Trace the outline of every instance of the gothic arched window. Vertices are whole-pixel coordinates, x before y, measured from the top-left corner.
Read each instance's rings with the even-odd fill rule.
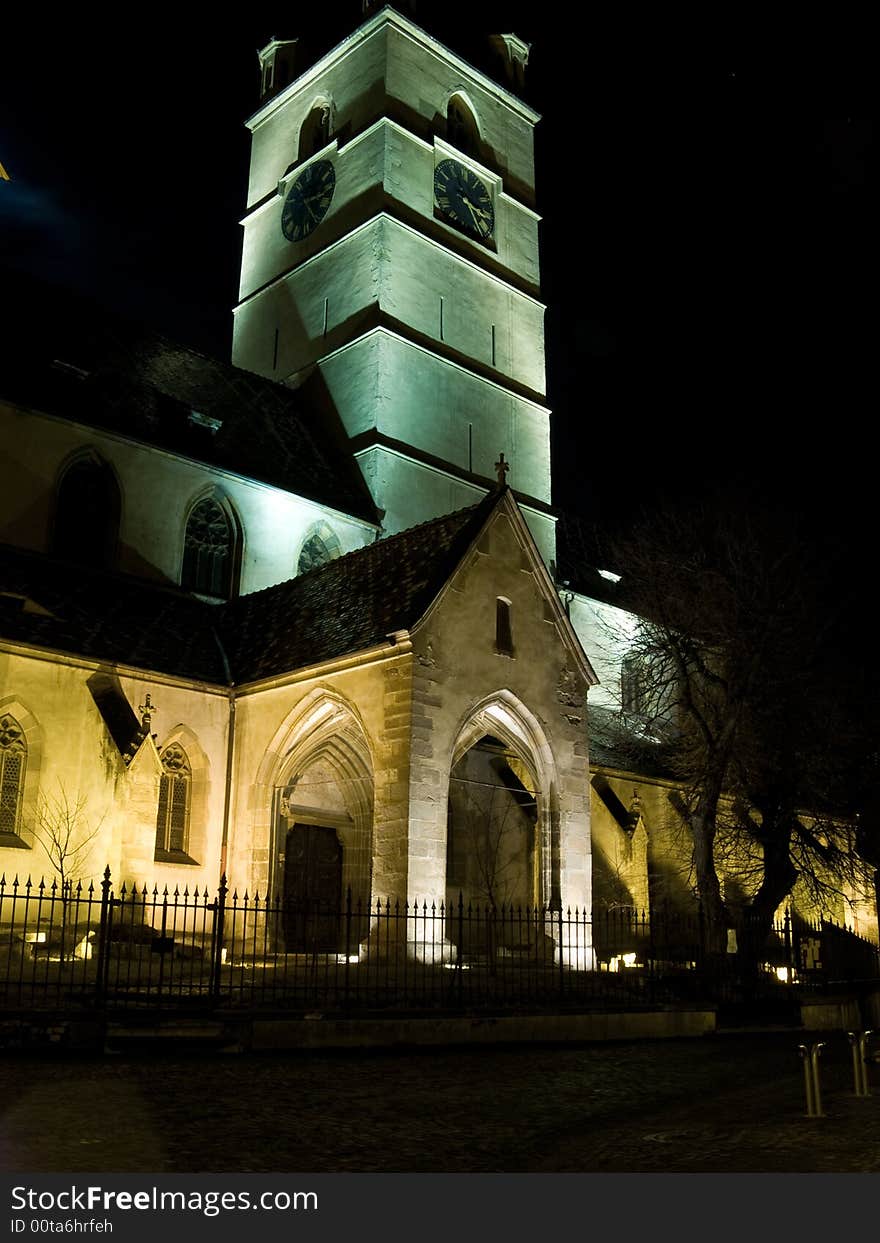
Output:
[[[325,564],[341,555],[342,549],[339,539],[327,522],[321,522],[312,531],[303,543],[298,562],[297,574],[300,575]]]
[[[456,94],[450,99],[447,109],[447,122],[446,131],[447,141],[464,153],[476,156],[480,153],[480,140],[478,127],[473,112],[462,96]]]
[[[4,835],[18,835],[27,758],[27,749],[23,730],[15,718],[4,714],[0,719],[0,842]]]
[[[108,465],[92,458],[80,458],[65,471],[57,488],[51,550],[53,555],[79,564],[103,568],[111,567],[115,558],[121,506],[119,489],[112,471]]]
[[[193,508],[188,519],[185,534],[181,585],[192,592],[227,599],[232,593],[235,556],[235,533],[232,520],[215,498],[206,497]]]
[[[171,743],[162,751],[161,758],[163,772],[160,781],[156,831],[156,859],[187,856],[189,839],[189,826],[192,791],[192,771],[187,755],[180,745]]]
[[[298,157],[299,161],[307,159],[321,150],[327,145],[330,139],[331,127],[331,103],[325,100],[316,103],[303,122],[300,132]]]

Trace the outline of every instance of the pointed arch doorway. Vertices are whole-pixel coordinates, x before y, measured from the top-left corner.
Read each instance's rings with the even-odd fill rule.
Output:
[[[303,706],[306,728],[289,752],[282,771],[282,784],[275,787],[271,887],[281,904],[276,934],[285,953],[337,952],[367,936],[369,918],[372,852],[373,782],[362,731],[350,713],[339,703],[322,696]]]
[[[509,691],[501,691],[475,707],[462,725],[454,748],[448,788],[445,903],[447,912],[446,939],[465,953],[490,956],[529,953],[552,937],[551,914],[560,904],[559,814],[554,757],[537,719]]]
[[[538,814],[536,781],[518,756],[497,737],[487,733],[463,754],[450,773],[447,843],[447,900],[455,907],[460,895],[465,903],[497,910],[503,907],[534,907],[539,897],[537,834]]]

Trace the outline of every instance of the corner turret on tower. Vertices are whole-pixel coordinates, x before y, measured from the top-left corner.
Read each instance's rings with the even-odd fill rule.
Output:
[[[280,40],[272,36],[267,44],[257,52],[261,73],[260,101],[264,102],[279,92],[293,80],[297,39]]]
[[[502,64],[505,80],[516,92],[522,92],[525,84],[525,70],[528,62],[531,45],[512,33],[491,35],[489,44]]]

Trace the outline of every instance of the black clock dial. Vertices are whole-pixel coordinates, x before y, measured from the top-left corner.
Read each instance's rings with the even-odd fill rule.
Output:
[[[287,241],[296,242],[308,236],[320,222],[329,208],[335,188],[335,172],[333,164],[327,160],[319,160],[307,167],[294,182],[287,194],[282,212],[282,230]]]
[[[467,167],[452,159],[443,159],[436,165],[434,177],[434,194],[437,205],[441,212],[463,229],[482,240],[490,238],[494,229],[494,211],[489,190],[476,174]]]

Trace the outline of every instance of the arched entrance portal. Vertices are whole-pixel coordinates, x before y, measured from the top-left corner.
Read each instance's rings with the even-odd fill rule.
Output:
[[[348,707],[336,698],[321,692],[302,705],[290,730],[291,745],[274,792],[274,824],[270,887],[282,904],[278,932],[284,952],[334,952],[346,940],[365,935],[369,914],[372,850],[373,785],[369,753],[363,731]],[[349,894],[352,914],[347,916]]]
[[[537,822],[537,785],[533,774],[516,754],[498,738],[488,734],[477,741],[456,763],[450,775],[447,842],[447,908],[455,909],[460,899],[467,905],[491,908],[534,907],[539,895]]]
[[[554,758],[538,720],[508,691],[500,691],[475,709],[460,730],[452,758],[447,809],[446,939],[466,953],[494,957],[533,951],[546,942],[549,910],[558,909],[560,890],[559,821]]]

